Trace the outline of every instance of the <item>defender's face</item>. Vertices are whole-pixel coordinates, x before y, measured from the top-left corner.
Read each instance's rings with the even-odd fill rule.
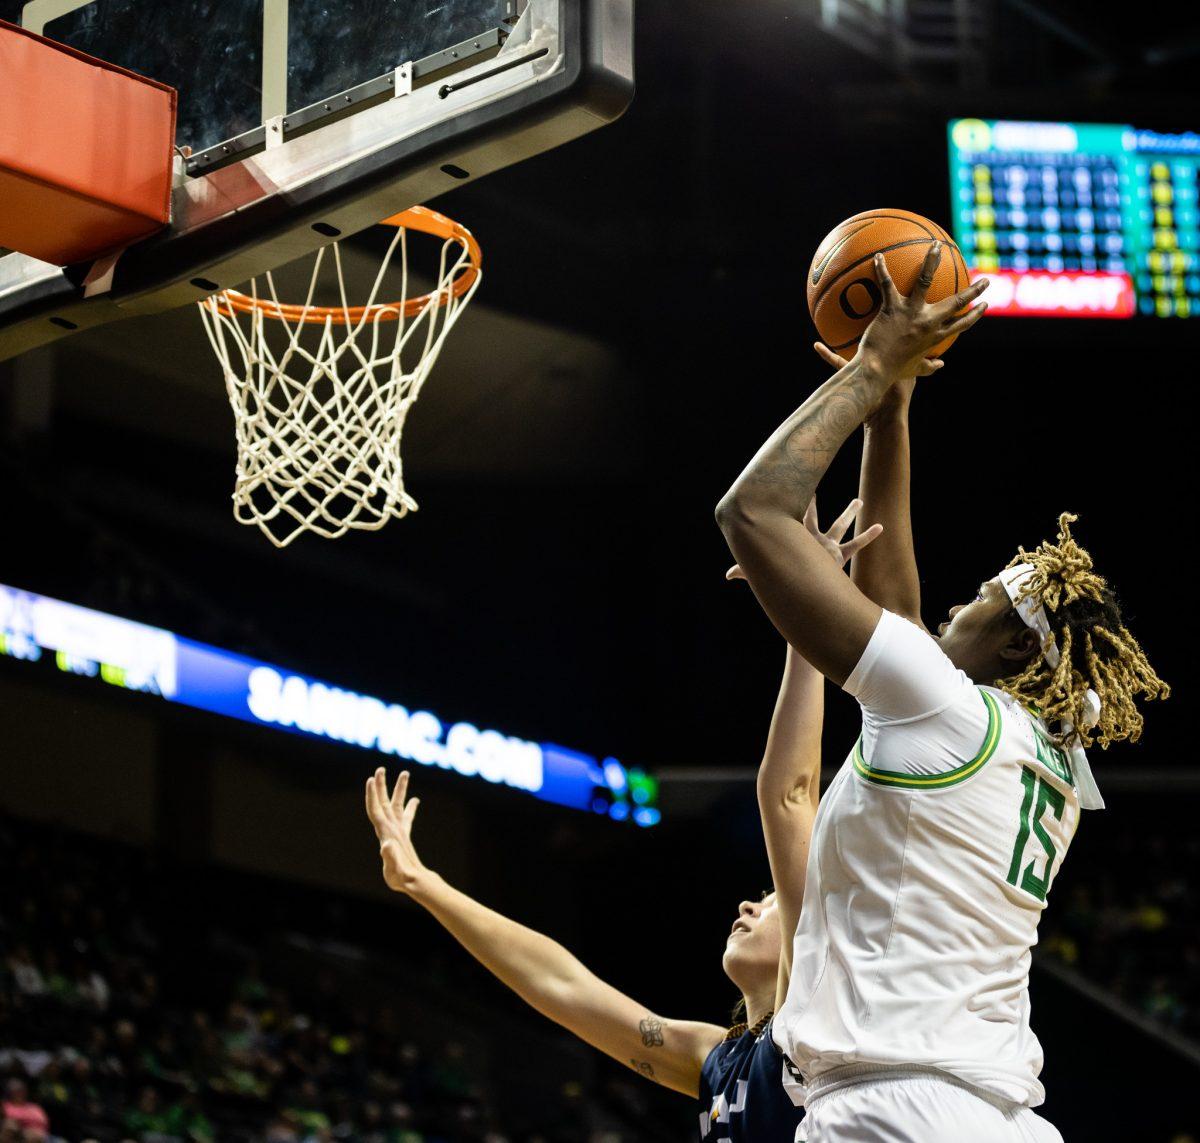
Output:
[[[775,894],[771,893],[758,902],[744,901],[740,904],[737,918],[727,939],[723,962],[727,975],[742,988],[751,987],[756,979],[773,979],[777,973],[782,944],[782,937]]]

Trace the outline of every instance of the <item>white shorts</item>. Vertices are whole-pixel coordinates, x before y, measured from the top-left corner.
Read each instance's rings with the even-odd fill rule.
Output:
[[[872,1072],[854,1076],[844,1083],[813,1083],[806,1102],[806,1115],[796,1132],[796,1143],[1064,1143],[1058,1130],[1027,1107],[996,1099],[946,1075],[905,1069]]]

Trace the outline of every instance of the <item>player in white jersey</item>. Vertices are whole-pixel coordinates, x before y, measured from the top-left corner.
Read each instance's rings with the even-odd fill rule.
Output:
[[[402,773],[390,793],[382,767],[365,784],[366,809],[379,841],[386,884],[422,905],[478,960],[538,1011],[647,1079],[700,1099],[699,1138],[705,1143],[790,1143],[803,1113],[783,1089],[783,1058],[769,1031],[790,977],[790,939],[801,911],[806,879],[806,854],[814,818],[819,782],[824,680],[790,648],[757,785],[763,828],[775,890],[758,902],[742,901],[722,958],[722,968],[741,992],[745,1021],[729,1029],[704,1022],[663,1018],[599,978],[556,941],[488,908],[452,886],[422,863],[411,834],[419,799],[408,797],[409,774]],[[823,533],[812,506],[805,523],[831,567],[838,569],[878,537],[881,526],[861,528],[850,541],[841,542],[862,503],[856,501]],[[741,577],[735,566],[728,578]]]
[[[917,373],[927,349],[978,321],[984,306],[961,313],[985,287],[982,282],[939,304],[924,301],[941,253],[935,245],[909,298],[897,294],[881,257],[875,262],[884,300],[857,353],[768,440],[722,502],[717,518],[756,595],[780,631],[801,654],[860,701],[864,730],[818,810],[807,870],[806,904],[795,936],[790,989],[774,1029],[794,1067],[796,1093],[809,1111],[797,1137],[812,1143],[849,1139],[893,1143],[952,1143],[1059,1139],[1057,1131],[1030,1110],[1042,1101],[1040,1048],[1029,1026],[1028,966],[1045,897],[1079,820],[1080,809],[1102,805],[1082,747],[1139,736],[1142,720],[1132,700],[1168,693],[1122,622],[1115,599],[1061,519],[1058,543],[1044,544],[983,584],[972,602],[954,609],[935,640],[922,626],[908,517],[907,430],[896,380]],[[830,575],[797,523],[828,465],[853,430],[875,417],[864,459],[865,522],[883,522],[884,534],[849,579]]]

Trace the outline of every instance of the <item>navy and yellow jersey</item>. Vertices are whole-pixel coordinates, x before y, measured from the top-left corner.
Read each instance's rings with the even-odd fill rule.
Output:
[[[700,1138],[703,1143],[793,1143],[804,1110],[794,1105],[783,1086],[783,1057],[772,1039],[770,1023],[759,1031],[748,1030],[736,1039],[724,1041],[712,1049],[702,1066],[700,1082]]]

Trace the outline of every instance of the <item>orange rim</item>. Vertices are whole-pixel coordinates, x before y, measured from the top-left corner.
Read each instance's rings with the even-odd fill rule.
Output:
[[[401,303],[382,303],[357,307],[292,305],[252,297],[232,289],[220,292],[215,308],[231,318],[236,313],[262,313],[264,317],[295,323],[324,324],[357,324],[365,317],[382,322],[397,321],[400,316],[413,317],[422,312],[432,301],[438,308],[447,305],[451,299],[460,297],[470,289],[478,277],[482,267],[482,252],[478,242],[467,228],[440,213],[421,206],[416,206],[383,220],[382,225],[422,232],[441,239],[458,241],[468,253],[468,264],[446,287]]]

